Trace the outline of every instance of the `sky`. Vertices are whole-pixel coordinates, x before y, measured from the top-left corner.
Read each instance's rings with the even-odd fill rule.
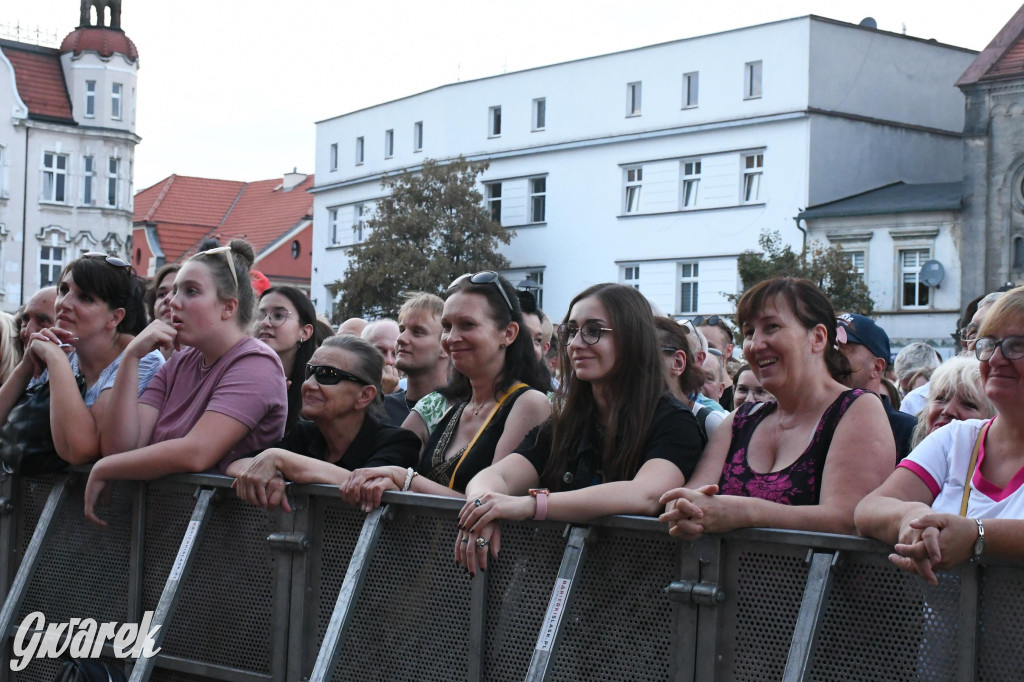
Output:
[[[356,3],[337,0],[207,0],[201,3],[164,0],[122,0],[122,27],[139,49],[137,132],[143,139],[136,149],[135,188],[141,190],[172,174],[248,181],[278,177],[288,171],[313,172],[316,121],[449,83],[810,14],[856,23],[870,15],[880,28],[981,51],[1021,5],[1021,0],[981,0],[969,4],[944,0],[709,0],[631,0],[364,0]],[[79,0],[0,0],[0,24],[42,31],[59,41],[79,24]]]

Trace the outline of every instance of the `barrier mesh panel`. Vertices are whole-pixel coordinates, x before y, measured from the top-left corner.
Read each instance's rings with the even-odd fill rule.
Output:
[[[782,678],[807,577],[806,548],[776,546],[751,542],[739,544],[726,543],[722,554],[725,600],[721,606],[720,627],[717,639],[720,657],[718,679],[758,682]]]
[[[566,539],[563,535],[564,526],[551,524],[537,525],[518,525],[503,524],[501,531],[501,552],[497,560],[491,563],[487,573],[489,579],[487,602],[484,679],[490,681],[519,681],[525,678],[566,545]]]
[[[224,491],[220,501],[215,502],[190,575],[183,586],[177,608],[163,643],[164,653],[190,659],[265,673],[271,672],[271,652],[284,652],[286,642],[271,642],[271,636],[275,575],[277,560],[268,547],[269,522],[265,512],[236,498],[231,491]],[[155,609],[195,504],[191,488],[163,488],[151,483],[147,511],[143,590],[143,607],[147,610]]]
[[[338,500],[316,497],[311,499],[317,506],[311,521],[313,550],[311,554],[312,563],[310,575],[313,587],[311,596],[317,616],[316,649],[312,651],[313,660],[323,640],[366,515]]]
[[[210,679],[207,677],[164,670],[155,669],[149,679],[152,682],[204,682]]]
[[[843,562],[835,568],[832,590],[823,619],[818,647],[811,672],[811,680],[886,680],[894,682],[920,680],[950,680],[956,678],[959,617],[959,575],[941,573],[938,587],[931,587],[917,576],[900,571],[883,556],[845,553]]]
[[[62,664],[62,659],[36,659],[25,670],[17,673],[11,673],[11,678],[17,682],[54,682]],[[123,661],[107,657],[101,657],[99,660],[121,670],[127,674],[126,668]]]
[[[994,567],[985,567],[981,570],[980,601],[980,622],[978,634],[978,679],[988,682],[995,680],[1019,680],[1022,673],[1020,663],[1024,658],[1024,619],[1021,614],[1024,607],[1021,597],[1024,592],[1024,575],[1020,568]]]
[[[53,484],[57,477],[56,475],[27,478],[20,478],[16,480],[19,498],[19,515],[17,542],[18,562],[24,554]]]
[[[565,631],[556,656],[553,679],[560,680],[633,680],[637,679],[664,680],[669,678],[673,640],[673,614],[671,604],[663,589],[679,575],[677,541],[665,534],[649,534],[602,531],[596,542],[590,542],[579,576],[575,600],[565,622]]]
[[[437,680],[443,682],[467,678],[468,645],[470,618],[470,579],[454,562],[454,547],[457,531],[454,513],[438,516],[426,510],[408,511],[398,509],[398,519],[385,523],[377,549],[372,557],[364,586],[350,622],[333,680]]]

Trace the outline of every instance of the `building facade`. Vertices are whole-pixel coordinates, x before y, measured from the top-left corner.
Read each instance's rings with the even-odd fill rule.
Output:
[[[11,113],[0,122],[0,309],[13,311],[37,289],[55,282],[65,264],[83,252],[97,250],[127,257],[132,215],[134,147],[141,139],[135,134],[135,103],[139,61],[137,49],[120,27],[120,2],[116,0],[83,0],[80,26],[63,40],[59,50],[0,39],[0,111]]]
[[[319,310],[327,313],[347,262],[347,247],[367,237],[365,221],[381,196],[381,178],[404,169],[416,170],[423,158],[487,160],[482,192],[495,217],[517,234],[503,251],[512,263],[511,279],[535,290],[548,313],[560,318],[573,295],[593,282],[616,281],[635,286],[666,313],[681,316],[732,311],[726,296],[739,290],[736,260],[744,250],[756,250],[762,230],[777,230],[796,245],[803,237],[794,219],[803,208],[897,181],[935,182],[960,180],[962,168],[963,97],[952,84],[974,58],[975,52],[812,16],[773,23],[451,85],[319,122],[317,135],[312,294]]]

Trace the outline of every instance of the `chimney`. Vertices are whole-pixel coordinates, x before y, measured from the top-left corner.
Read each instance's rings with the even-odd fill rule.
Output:
[[[283,177],[282,189],[286,192],[290,191],[303,182],[307,177],[307,175],[302,173],[298,173],[296,168],[293,167],[293,171],[285,173]]]

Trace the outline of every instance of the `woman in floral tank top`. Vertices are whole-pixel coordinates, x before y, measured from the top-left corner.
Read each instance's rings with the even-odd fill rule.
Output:
[[[661,498],[667,509],[660,519],[670,524],[671,534],[692,539],[706,532],[723,532],[742,527],[758,526],[854,534],[853,512],[858,502],[884,480],[896,464],[895,443],[880,399],[864,390],[849,390],[836,379],[849,371],[849,365],[837,348],[837,328],[834,310],[824,293],[807,279],[779,278],[760,283],[745,294],[737,307],[737,323],[744,335],[744,356],[762,385],[776,397],[777,402],[744,404],[715,431],[688,486],[670,491]]]

